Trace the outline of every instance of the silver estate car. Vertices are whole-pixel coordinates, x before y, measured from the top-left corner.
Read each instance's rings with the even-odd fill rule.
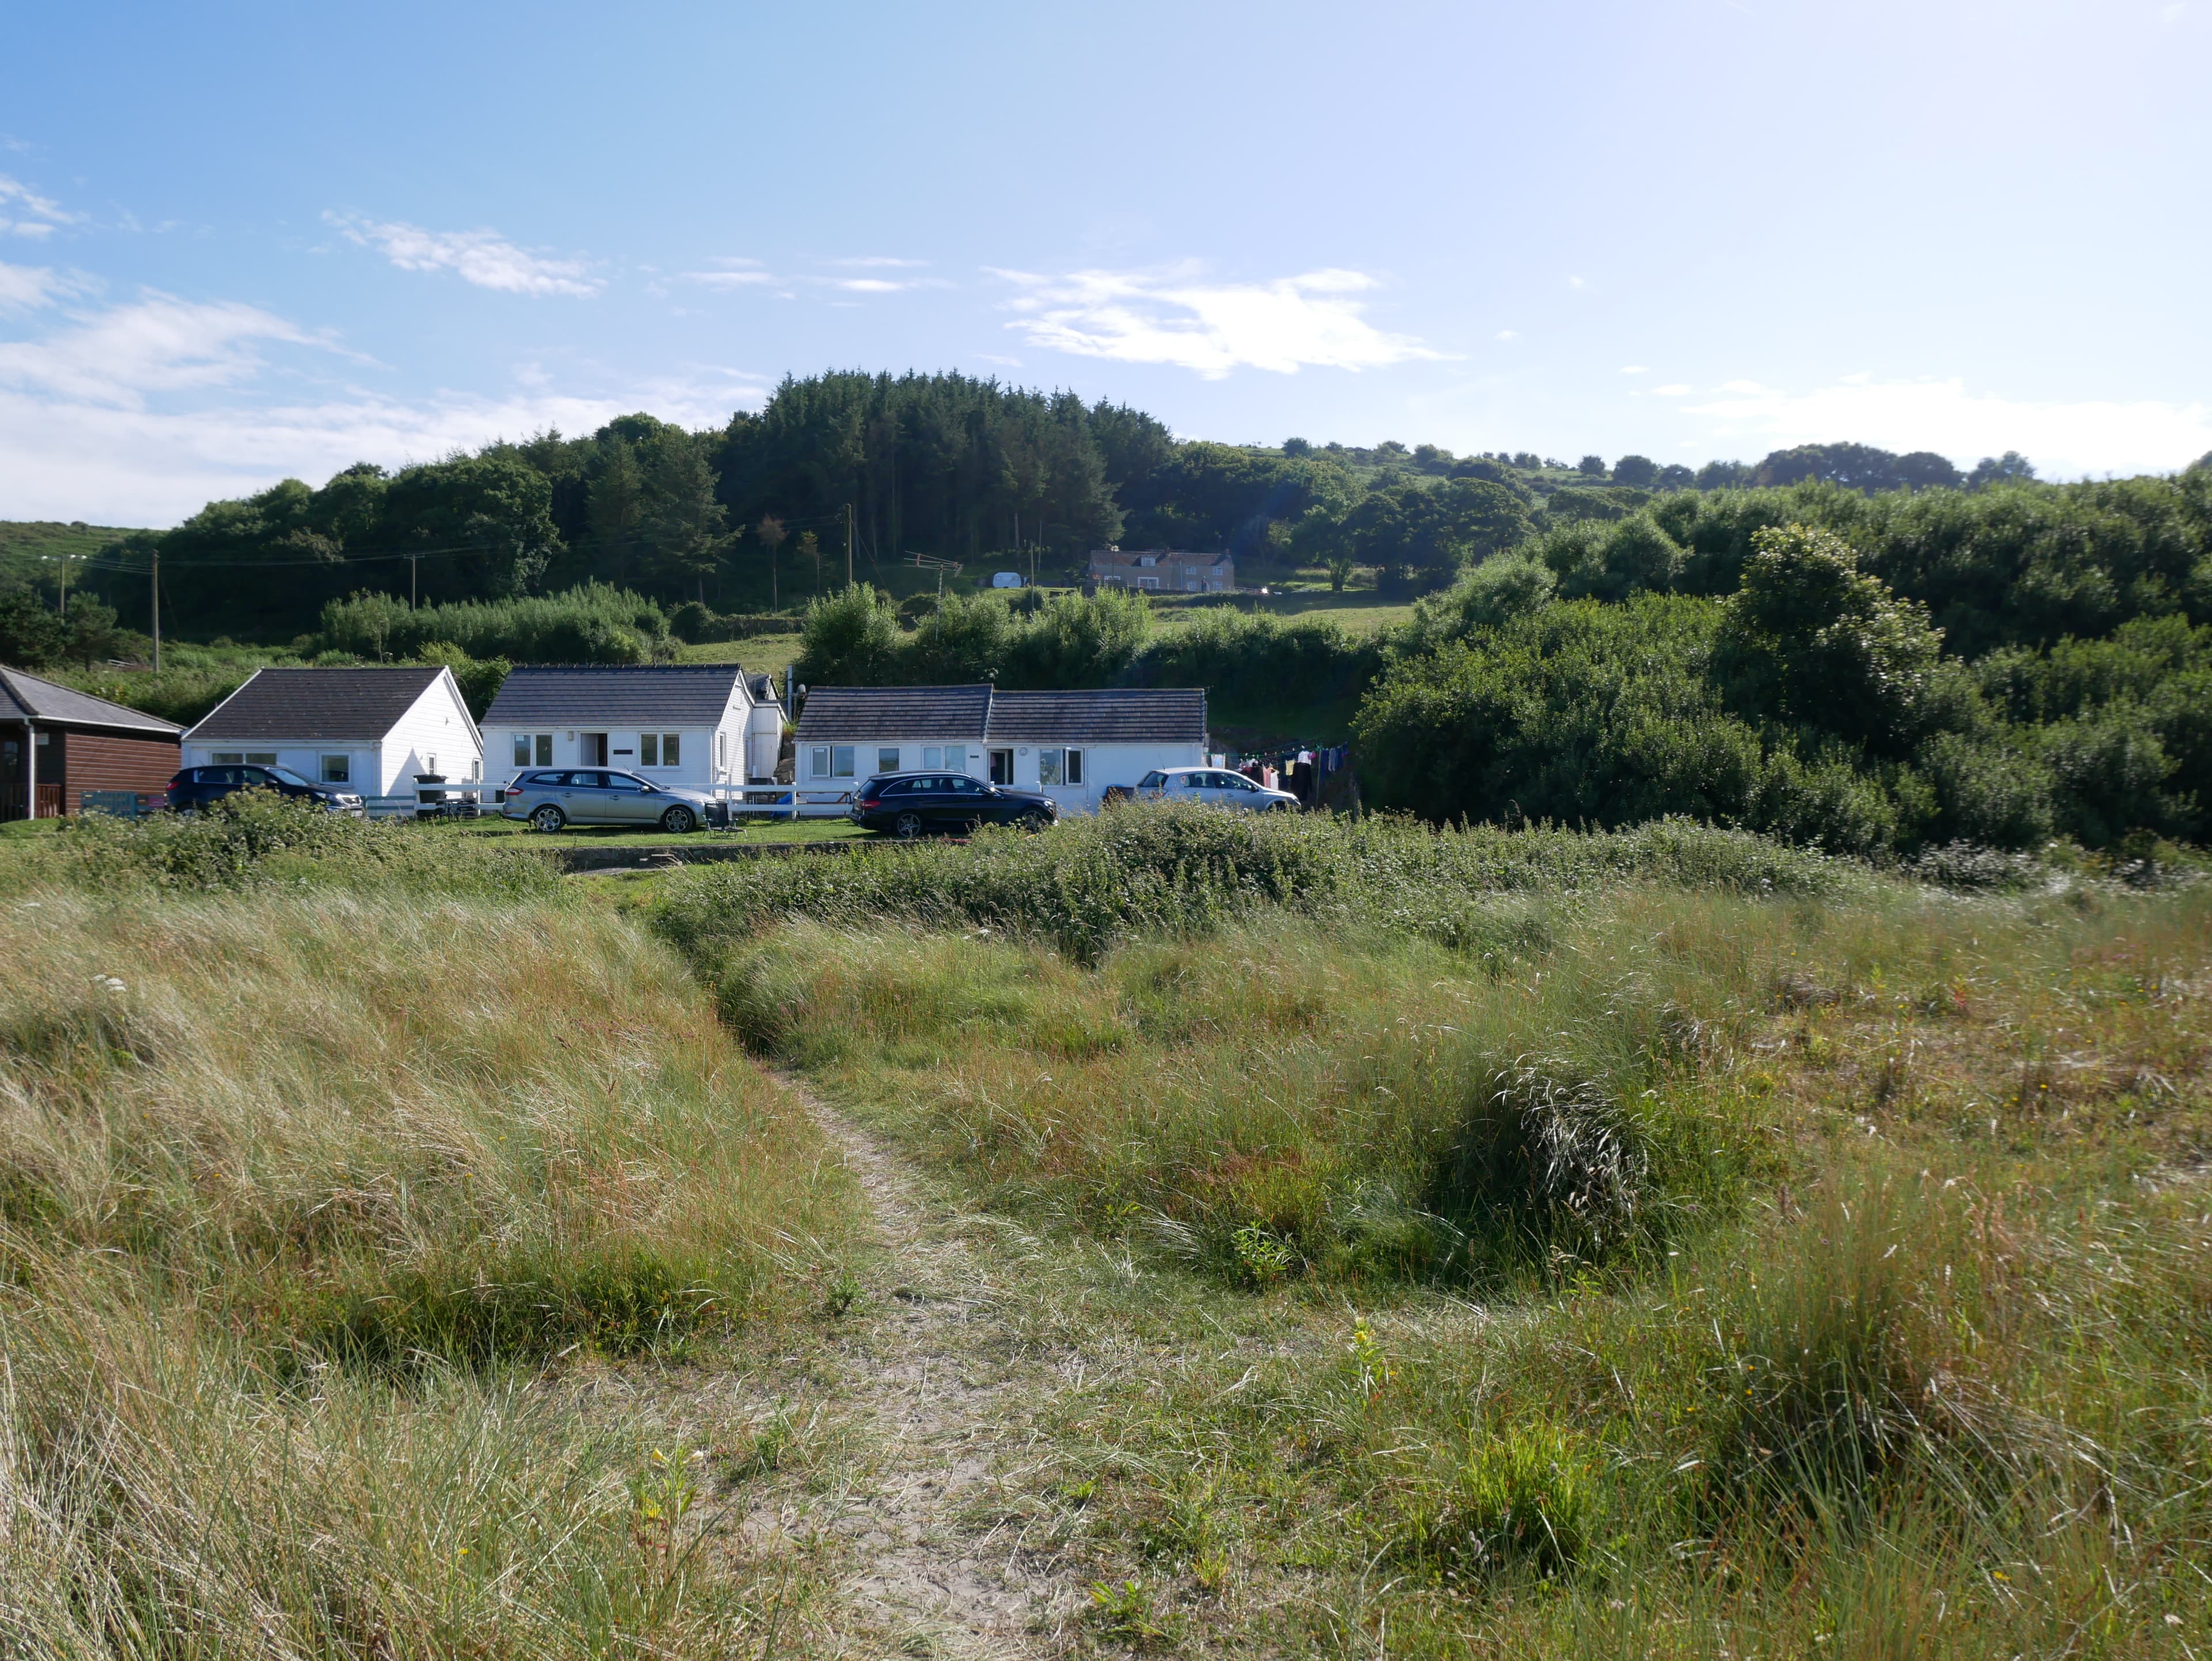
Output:
[[[1239,774],[1222,768],[1179,767],[1150,771],[1139,782],[1134,793],[1139,800],[1163,800],[1204,804],[1249,812],[1293,812],[1301,806],[1295,794],[1267,788]]]
[[[702,792],[646,780],[630,773],[604,768],[573,769],[534,769],[518,775],[502,791],[498,810],[505,818],[526,820],[533,829],[550,833],[568,825],[618,825],[638,829],[653,826],[672,833],[685,834],[708,822],[726,821],[726,809]]]

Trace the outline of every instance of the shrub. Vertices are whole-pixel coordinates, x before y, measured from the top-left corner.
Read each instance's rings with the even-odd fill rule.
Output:
[[[341,651],[371,660],[412,658],[438,642],[455,646],[472,658],[544,663],[645,663],[671,654],[668,619],[655,604],[635,593],[592,581],[557,594],[409,607],[388,595],[363,593],[325,605],[313,648]]]
[[[1552,1578],[1581,1567],[1591,1553],[1600,1520],[1600,1497],[1591,1459],[1580,1438],[1557,1425],[1540,1420],[1512,1423],[1494,1434],[1477,1436],[1458,1469],[1424,1485],[1402,1504],[1394,1555],[1429,1566],[1449,1579],[1478,1579],[1520,1569]]]
[[[421,892],[526,895],[551,892],[557,878],[550,863],[535,850],[505,847],[488,839],[402,820],[367,821],[327,812],[308,803],[256,789],[220,798],[196,816],[156,814],[134,821],[93,813],[64,819],[58,835],[27,853],[16,868],[18,881],[53,880],[102,891],[151,887],[182,891],[237,890],[289,883],[346,887],[394,886]]]

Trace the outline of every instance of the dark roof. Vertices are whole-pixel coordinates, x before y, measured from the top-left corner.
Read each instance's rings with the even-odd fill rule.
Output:
[[[1207,735],[1206,692],[1199,689],[1108,689],[1090,691],[997,692],[993,699],[988,735],[994,739],[1048,743],[1204,743]]]
[[[15,670],[0,666],[0,719],[21,720],[131,731],[174,739],[181,731],[177,726],[159,718]]]
[[[1206,735],[1206,695],[1202,690],[1108,689],[1075,691],[1000,692],[987,684],[959,686],[891,688],[817,688],[809,692],[795,733],[799,741],[865,741],[891,738],[939,738],[1075,744],[1204,742]]]
[[[383,739],[444,670],[437,666],[263,667],[184,736],[192,741],[252,739],[376,740]]]
[[[658,722],[718,725],[744,671],[736,664],[629,666],[521,666],[509,672],[481,724],[512,727],[596,721],[619,726]]]
[[[948,686],[868,688],[822,687],[809,690],[795,732],[798,741],[866,740],[887,738],[981,739],[986,733],[994,690],[986,684]]]

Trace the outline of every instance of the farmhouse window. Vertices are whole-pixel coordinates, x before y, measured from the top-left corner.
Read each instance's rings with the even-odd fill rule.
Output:
[[[640,765],[657,768],[659,764],[658,735],[648,733],[641,734],[639,739]]]
[[[349,783],[350,780],[350,757],[346,754],[325,754],[320,758],[320,782],[327,783]]]
[[[278,760],[276,752],[222,751],[213,753],[213,760],[218,764],[240,764],[276,765]],[[44,742],[47,735],[40,734],[40,741]]]
[[[902,752],[899,748],[893,746],[882,746],[878,749],[877,771],[881,772],[889,772],[899,770]]]
[[[922,752],[922,767],[926,770],[933,770],[957,764],[947,759],[945,749],[941,746],[924,746]]]
[[[1051,747],[1039,749],[1039,784],[1045,787],[1080,785],[1083,782],[1082,752],[1079,749]]]
[[[552,761],[552,736],[550,733],[536,734],[534,738],[535,754],[534,764],[541,766],[550,765]]]
[[[855,751],[853,745],[813,746],[811,773],[816,778],[849,778],[854,776]]]
[[[672,768],[680,765],[680,733],[666,733],[660,735],[661,765]]]

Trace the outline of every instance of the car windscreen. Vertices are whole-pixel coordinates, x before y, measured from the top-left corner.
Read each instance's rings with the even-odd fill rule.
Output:
[[[281,766],[272,766],[263,769],[267,776],[283,783],[311,789],[319,788],[297,773]]]
[[[1160,788],[1164,783],[1166,776],[1162,770],[1155,770],[1147,773],[1139,782],[1139,788]]]

